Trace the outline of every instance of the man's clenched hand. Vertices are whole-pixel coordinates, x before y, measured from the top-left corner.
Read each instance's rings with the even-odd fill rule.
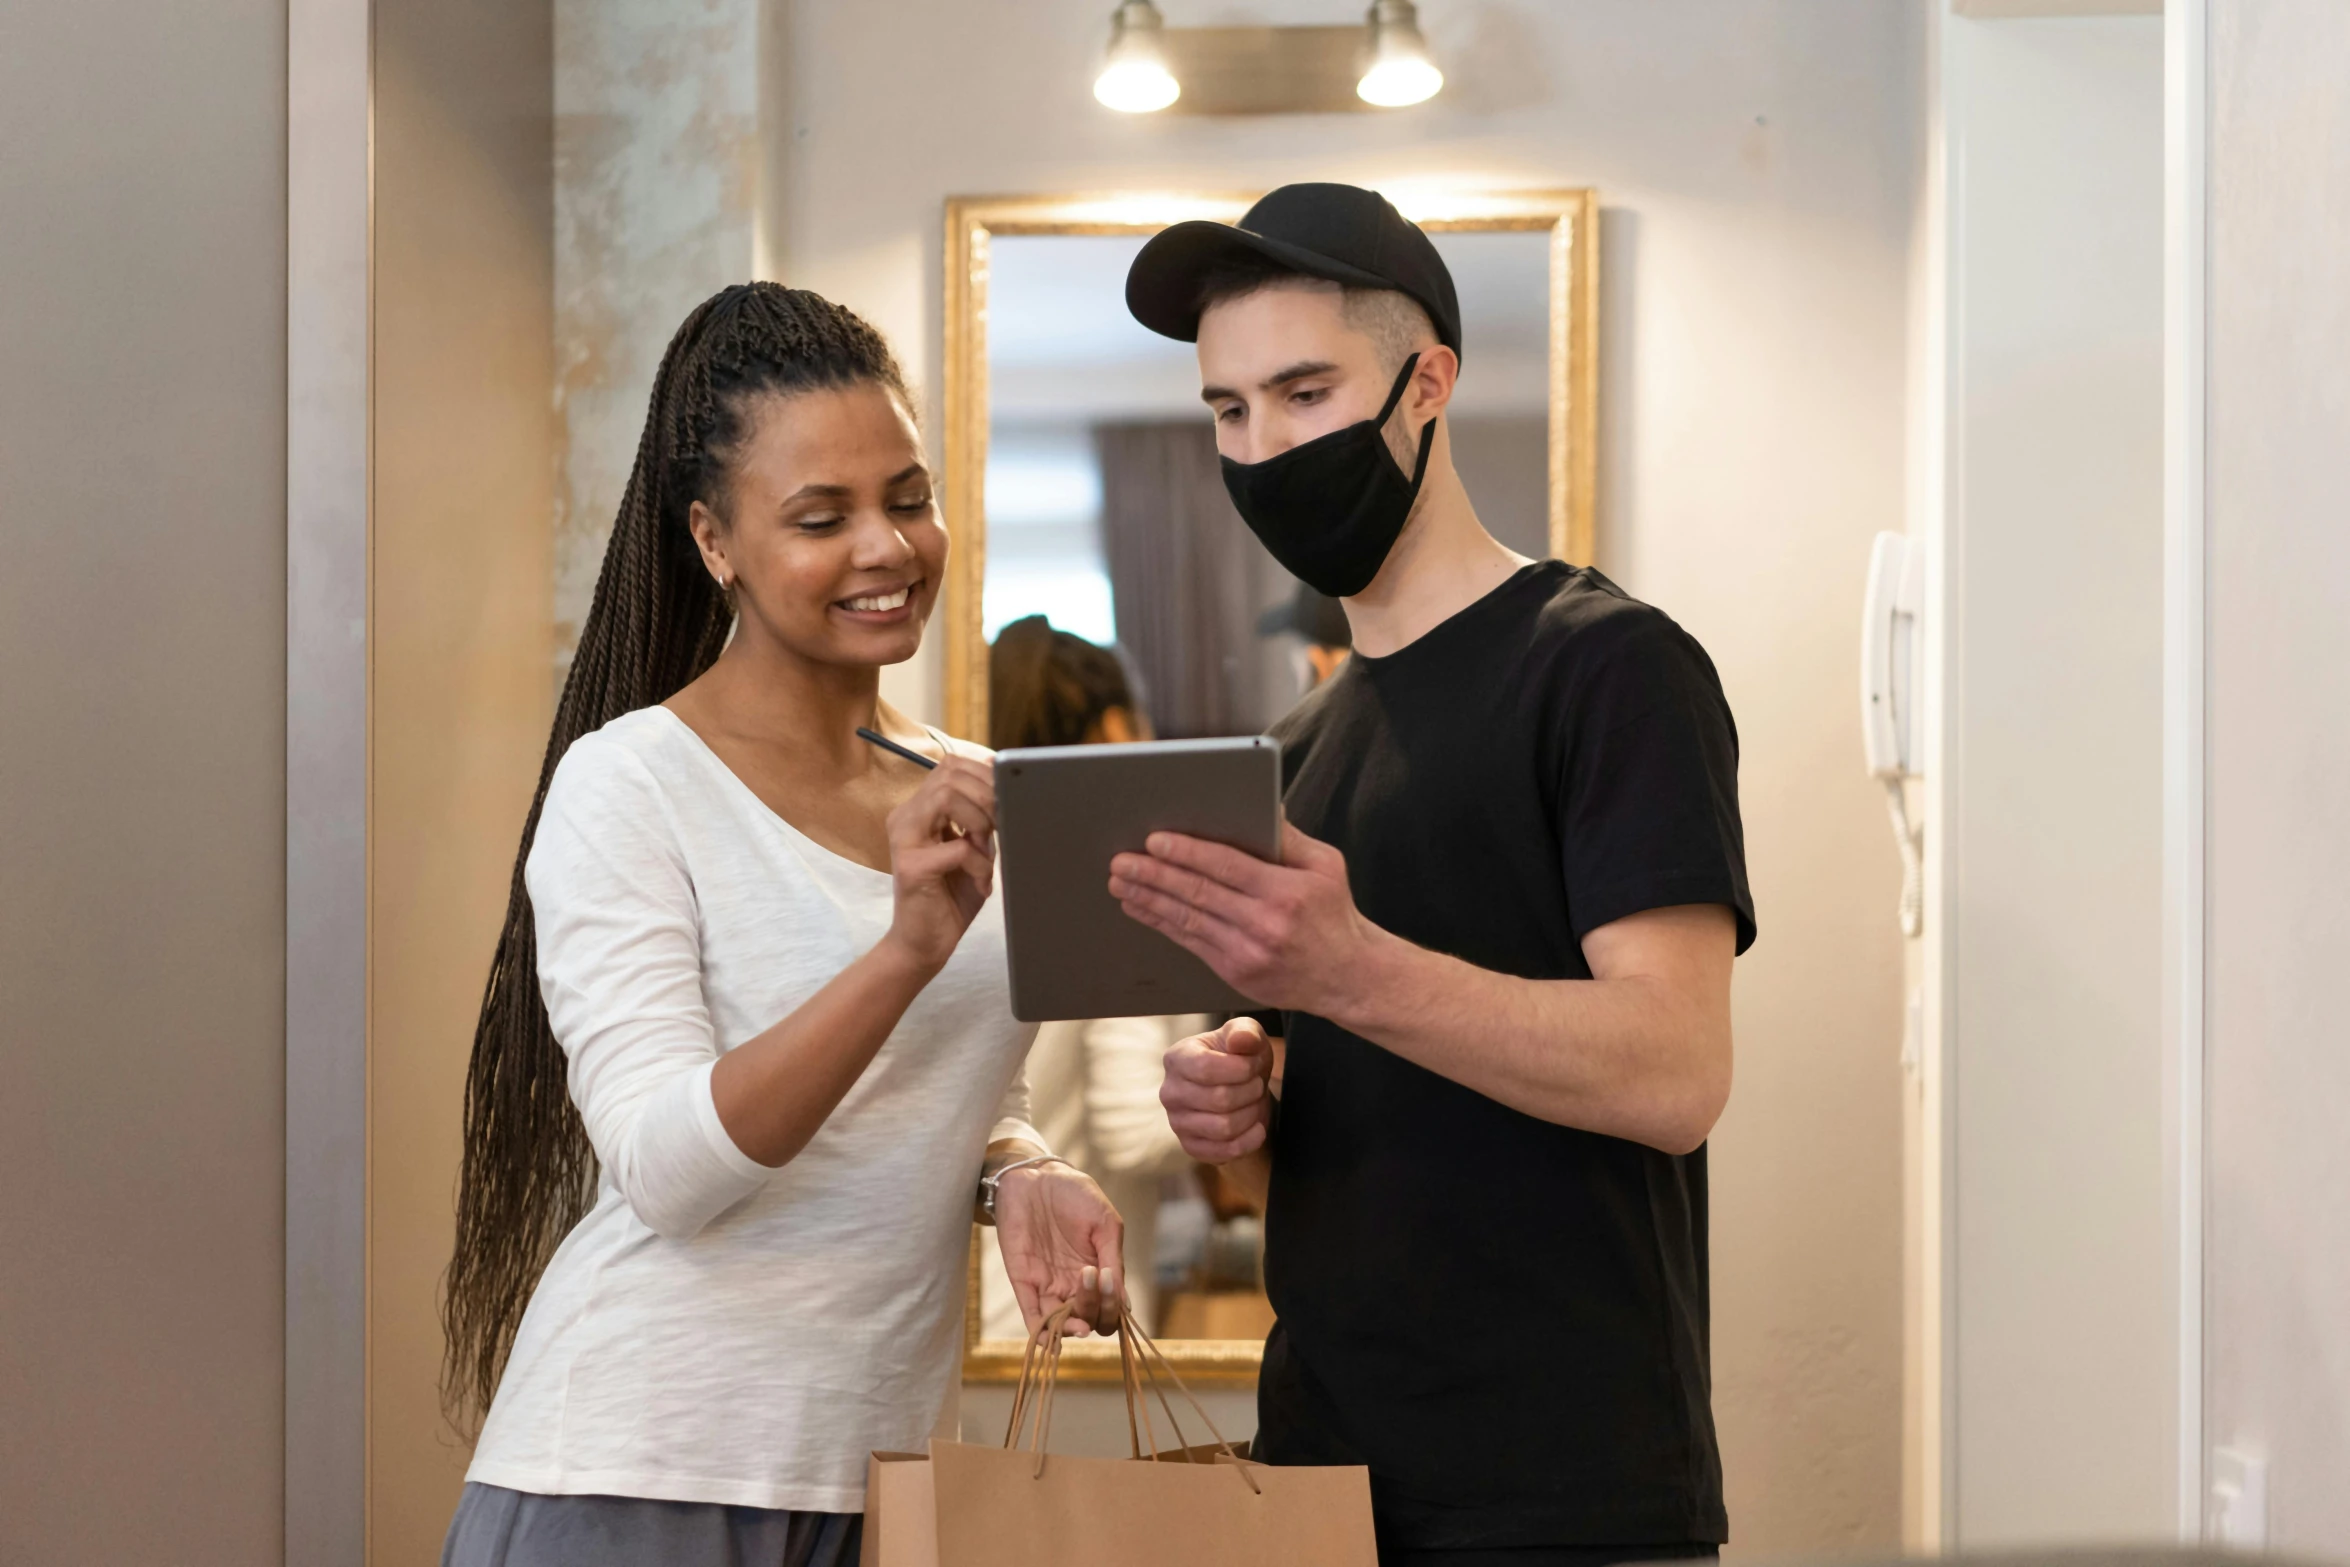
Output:
[[[1253,1018],[1239,1017],[1219,1029],[1179,1041],[1164,1056],[1165,1075],[1160,1097],[1185,1152],[1197,1161],[1219,1165],[1255,1152],[1267,1142],[1272,1101],[1269,1086],[1274,1052],[1262,1026]]]

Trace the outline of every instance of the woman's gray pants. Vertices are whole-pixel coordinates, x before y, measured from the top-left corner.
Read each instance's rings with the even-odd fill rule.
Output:
[[[466,1484],[443,1549],[442,1567],[855,1567],[860,1549],[863,1515],[768,1510],[754,1507],[597,1495],[542,1495],[473,1483]]]

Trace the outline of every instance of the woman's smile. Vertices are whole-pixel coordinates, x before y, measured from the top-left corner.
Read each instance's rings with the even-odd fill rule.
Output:
[[[835,601],[834,607],[864,624],[894,624],[907,618],[912,612],[912,601],[921,584],[920,578],[895,587]]]

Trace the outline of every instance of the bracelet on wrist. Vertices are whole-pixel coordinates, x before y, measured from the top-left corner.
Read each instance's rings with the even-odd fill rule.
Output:
[[[982,1175],[979,1183],[978,1208],[981,1223],[993,1226],[996,1221],[996,1206],[1000,1183],[1003,1177],[1015,1171],[1048,1163],[1068,1163],[1058,1155],[1045,1153],[1014,1160]]]

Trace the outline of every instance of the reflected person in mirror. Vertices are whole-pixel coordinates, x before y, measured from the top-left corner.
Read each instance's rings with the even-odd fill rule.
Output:
[[[1276,605],[1259,618],[1257,629],[1260,636],[1294,635],[1300,640],[1304,690],[1310,692],[1335,676],[1352,650],[1352,632],[1341,603],[1301,582],[1290,600]]]
[[[1463,370],[1460,310],[1451,278],[1427,236],[1372,191],[1306,184],[1272,192],[1235,226],[1184,222],[1152,238],[1129,271],[1127,303],[1145,327],[1193,342],[1234,505],[1271,553],[1309,586],[1344,603],[1353,656],[1281,723],[1286,824],[1280,864],[1169,833],[1112,862],[1110,887],[1131,916],[1177,940],[1267,1010],[1171,1049],[1162,1094],[1187,1149],[1266,1194],[1266,1275],[1277,1322],[1263,1352],[1257,1456],[1273,1463],[1368,1465],[1383,1562],[1392,1567],[1566,1567],[1715,1554],[1728,1533],[1709,1393],[1706,1142],[1731,1090],[1731,963],[1755,935],[1736,792],[1737,736],[1715,669],[1693,637],[1589,567],[1520,558],[1483,527],[1452,464],[1445,415]]]
[[[1161,1332],[1154,1268],[1162,1176],[1192,1170],[1159,1099],[1162,1056],[1173,1041],[1208,1026],[1210,1018],[1194,1015],[1045,1022],[1026,1061],[1032,1121],[1049,1147],[1096,1180],[1121,1214],[1127,1258],[1125,1306],[1154,1334]],[[1033,615],[1010,622],[997,635],[989,655],[989,745],[999,752],[1021,747],[1118,744],[1151,739],[1151,723],[1117,654]],[[1022,1337],[1021,1309],[996,1245],[984,1246],[981,1282],[982,1337],[994,1339]]]
[[[922,1446],[954,1411],[971,1222],[993,1222],[1029,1326],[1068,1304],[1082,1324],[1115,1322],[1119,1219],[1094,1180],[1050,1156],[1028,1121],[1021,1068],[1033,1031],[1009,1015],[989,755],[913,723],[880,702],[879,670],[914,656],[943,578],[948,542],[905,385],[888,347],[865,321],[809,292],[761,283],[726,288],[690,313],[661,360],[638,453],[559,705],[475,1039],[467,1089],[457,1248],[444,1284],[445,1398],[456,1424],[487,1408],[442,1567],[592,1567],[761,1561],[840,1567],[858,1560],[868,1452]],[[897,756],[857,738],[861,726],[897,740]]]

